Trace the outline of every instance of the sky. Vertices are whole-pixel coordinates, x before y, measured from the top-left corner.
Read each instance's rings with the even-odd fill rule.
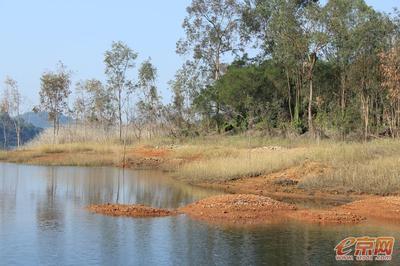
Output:
[[[0,80],[4,80],[7,75],[17,80],[23,97],[23,111],[28,111],[39,102],[40,77],[43,72],[55,69],[57,62],[61,60],[73,73],[73,84],[79,80],[95,78],[105,81],[103,59],[105,51],[109,49],[113,41],[123,41],[139,54],[137,66],[144,60],[151,57],[152,61],[158,69],[158,85],[164,102],[170,102],[171,94],[168,88],[168,81],[172,79],[177,69],[181,66],[185,59],[175,53],[176,41],[184,35],[181,25],[186,13],[185,8],[190,4],[191,0],[147,0],[49,0],[0,0]],[[400,8],[400,0],[365,0],[368,4],[381,11],[390,12],[394,6]],[[0,87],[1,91],[4,85],[1,81]]]

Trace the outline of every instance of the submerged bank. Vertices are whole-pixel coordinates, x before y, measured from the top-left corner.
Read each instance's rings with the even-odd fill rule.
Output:
[[[162,217],[176,215],[177,213],[176,211],[172,210],[153,208],[142,205],[137,205],[115,204],[102,204],[100,205],[89,205],[87,208],[88,211],[95,213],[107,215],[112,216],[122,216],[138,218],[151,217]]]

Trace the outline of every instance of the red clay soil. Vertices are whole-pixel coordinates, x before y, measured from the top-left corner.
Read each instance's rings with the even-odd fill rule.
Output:
[[[287,216],[293,219],[298,221],[310,223],[327,224],[357,224],[362,222],[366,220],[365,216],[358,215],[352,212],[348,212],[340,210],[307,210],[299,210],[295,212],[289,213],[288,212]]]
[[[160,209],[153,208],[142,205],[134,205],[112,204],[105,204],[101,205],[91,205],[86,208],[93,213],[96,213],[111,216],[122,216],[139,218],[144,217],[162,217],[175,215],[178,213],[172,210]]]
[[[150,146],[142,146],[130,150],[129,149],[128,154],[133,155],[138,155],[142,157],[151,158],[156,158],[158,157],[163,158],[167,156],[170,152],[170,150],[166,148],[154,148]]]
[[[218,223],[239,224],[243,225],[250,224],[262,224],[275,222],[286,217],[282,214],[289,211],[295,211],[296,207],[292,205],[277,201],[267,197],[254,195],[236,194],[238,195],[220,195],[207,198],[186,206],[179,209],[179,211],[185,213],[191,217],[213,223]]]
[[[225,193],[240,194],[252,194],[275,198],[278,199],[290,198],[297,199],[308,199],[326,201],[349,202],[347,201],[358,200],[370,197],[369,195],[358,194],[354,192],[346,192],[334,190],[306,190],[298,187],[297,184],[304,178],[308,176],[320,176],[329,172],[331,168],[325,164],[313,162],[306,162],[301,165],[293,167],[269,174],[253,177],[248,177],[219,182],[211,182],[197,183],[196,185],[200,187],[214,189],[224,191]]]
[[[350,212],[367,217],[368,219],[379,220],[383,220],[395,222],[400,222],[400,197],[393,197],[372,197],[368,199],[356,201],[348,204],[337,207],[335,210],[341,211]]]
[[[400,197],[375,197],[324,210],[303,209],[299,209],[294,205],[274,200],[268,197],[249,194],[230,194],[210,197],[196,202],[176,210],[157,209],[140,205],[121,205],[115,204],[93,205],[88,207],[89,211],[96,213],[113,216],[144,217],[164,217],[184,213],[195,219],[202,220],[214,224],[237,225],[258,225],[275,223],[292,220],[302,222],[324,224],[357,224],[367,220],[393,221],[397,223],[400,222]]]
[[[356,214],[349,211],[335,210],[313,210],[299,209],[294,205],[289,204],[274,200],[268,197],[260,196],[249,194],[239,194],[235,195],[224,195],[211,197],[194,203],[179,209],[179,211],[187,214],[191,217],[213,223],[231,224],[238,225],[265,224],[290,220],[297,220],[303,222],[325,224],[356,224],[365,220],[365,217]]]

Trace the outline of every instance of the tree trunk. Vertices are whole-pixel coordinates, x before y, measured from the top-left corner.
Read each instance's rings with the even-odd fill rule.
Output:
[[[346,78],[344,73],[342,71],[341,80],[341,105],[340,103],[341,108],[341,112],[342,116],[344,116],[346,104],[345,99],[345,94]]]
[[[6,123],[4,118],[3,120],[3,140],[4,138],[3,143],[4,149],[8,148],[7,147],[7,138]]]
[[[293,122],[293,117],[291,103],[291,89],[289,73],[287,69],[286,68],[286,73],[288,89],[288,104],[290,116],[291,122]]]
[[[361,99],[363,115],[364,125],[364,141],[366,141],[368,140],[369,126],[369,96],[365,97],[362,93],[361,95]]]
[[[57,124],[56,119],[56,115],[54,115],[53,122],[53,144],[55,144],[56,134],[56,122]]]
[[[122,92],[121,89],[119,89],[118,94],[118,108],[119,124],[119,139],[121,142],[122,138],[122,104],[121,100],[122,96],[121,97]]]
[[[312,117],[312,110],[313,92],[313,78],[311,75],[310,79],[309,90],[309,95],[308,112],[308,125],[310,134],[313,138],[314,134],[314,131]]]

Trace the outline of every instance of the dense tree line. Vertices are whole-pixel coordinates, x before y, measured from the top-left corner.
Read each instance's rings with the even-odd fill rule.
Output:
[[[259,0],[234,1],[230,0],[193,0],[183,25],[187,35],[177,45],[179,53],[185,52],[189,57],[190,63],[186,63],[177,73],[176,80],[172,82],[175,99],[173,103],[177,112],[179,124],[185,121],[188,128],[196,124],[199,131],[238,131],[258,129],[275,134],[289,134],[327,135],[342,138],[351,136],[367,138],[382,135],[398,136],[399,114],[399,16],[380,13],[370,7],[362,0],[330,0],[324,7],[317,1]],[[231,64],[224,64],[221,60],[226,52],[236,58]],[[183,104],[187,97],[190,104]],[[193,79],[200,83],[192,84]],[[252,58],[247,54],[256,54]]]

